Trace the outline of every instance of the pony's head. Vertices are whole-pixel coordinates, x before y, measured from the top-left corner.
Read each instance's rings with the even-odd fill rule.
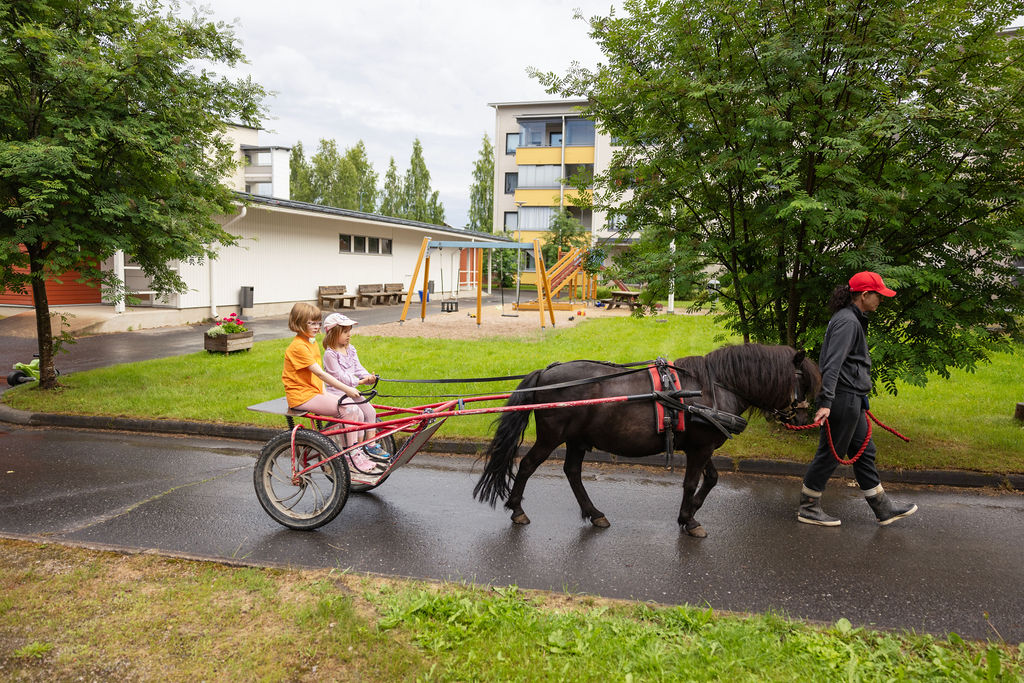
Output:
[[[816,364],[806,357],[805,351],[786,346],[767,346],[755,344],[722,347],[704,357],[711,367],[719,384],[758,410],[787,424],[796,425],[810,424],[812,417],[811,402],[820,389],[821,377]]]
[[[813,414],[811,407],[811,402],[818,393],[821,385],[820,371],[815,363],[807,357],[805,350],[798,350],[793,356],[794,378],[791,399],[789,405],[782,409],[776,409],[772,414],[784,424],[799,426],[810,424]]]

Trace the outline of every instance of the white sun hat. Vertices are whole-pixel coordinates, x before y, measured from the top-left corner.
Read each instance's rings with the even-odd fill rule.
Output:
[[[322,327],[325,332],[336,326],[353,326],[359,323],[340,313],[332,313],[327,316],[323,322]]]

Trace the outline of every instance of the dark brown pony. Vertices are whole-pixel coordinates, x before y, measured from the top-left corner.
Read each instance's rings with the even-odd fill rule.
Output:
[[[653,399],[631,402],[542,409],[535,411],[537,439],[514,472],[514,460],[528,423],[530,411],[505,412],[497,421],[497,430],[485,454],[485,469],[474,489],[474,497],[493,506],[503,499],[514,523],[527,525],[530,521],[521,507],[527,480],[559,444],[566,444],[564,471],[584,517],[600,528],[610,526],[606,516],[590,501],[580,477],[586,451],[596,448],[623,457],[642,457],[665,452],[665,434],[657,432]],[[723,347],[703,356],[681,358],[672,363],[679,371],[682,389],[701,390],[700,398],[686,399],[737,416],[752,407],[792,424],[809,423],[808,399],[816,394],[821,384],[817,365],[792,347],[748,344]],[[652,393],[651,380],[647,371],[625,374],[623,366],[593,361],[571,361],[532,372],[520,384],[507,405],[525,405]],[[705,537],[705,530],[693,517],[719,479],[711,455],[728,437],[710,421],[688,415],[685,430],[673,432],[675,449],[686,453],[685,489],[677,522],[692,536]],[[542,387],[601,377],[606,380],[548,389]]]

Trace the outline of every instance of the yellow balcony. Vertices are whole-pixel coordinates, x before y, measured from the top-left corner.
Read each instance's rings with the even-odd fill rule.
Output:
[[[521,147],[516,149],[516,165],[559,165],[563,164],[561,147]],[[591,146],[570,146],[565,148],[565,155],[564,164],[593,164],[595,160],[595,148]]]
[[[595,148],[592,146],[575,146],[573,147],[566,147],[565,152],[565,164],[594,164],[595,160]]]
[[[521,147],[516,149],[516,161],[517,165],[561,165],[561,147]]]
[[[515,203],[527,206],[558,206],[560,202],[560,191],[556,188],[545,188],[543,189],[516,189],[514,197]]]

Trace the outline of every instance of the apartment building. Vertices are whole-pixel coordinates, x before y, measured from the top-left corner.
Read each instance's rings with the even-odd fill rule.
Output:
[[[518,241],[544,240],[553,215],[563,207],[591,232],[593,242],[612,235],[614,231],[607,226],[605,212],[577,208],[572,201],[579,191],[567,181],[581,175],[591,178],[607,170],[612,150],[610,137],[596,131],[594,122],[580,116],[580,108],[586,104],[585,99],[488,103],[496,114],[494,184],[494,233],[506,233]],[[524,271],[533,271],[534,265],[530,254]]]
[[[290,200],[290,147],[259,145],[258,129],[239,125],[230,125],[228,131],[228,136],[233,139],[236,145],[235,158],[238,164],[234,173],[226,182],[232,189],[249,194],[286,200]]]

